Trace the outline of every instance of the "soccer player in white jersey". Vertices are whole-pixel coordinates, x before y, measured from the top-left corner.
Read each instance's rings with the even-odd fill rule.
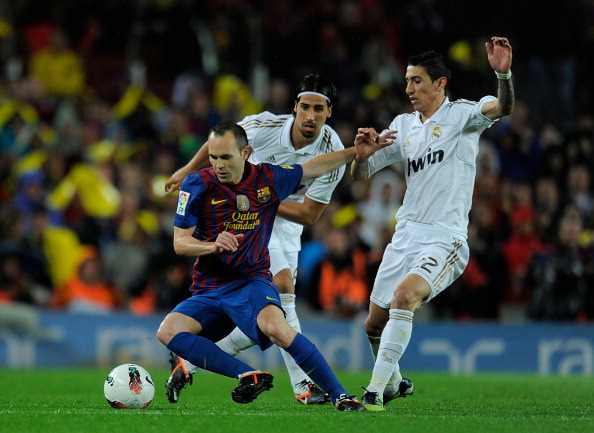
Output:
[[[336,132],[326,124],[338,102],[337,89],[328,78],[312,74],[304,77],[296,87],[293,114],[277,115],[265,112],[246,117],[238,123],[246,130],[249,144],[253,152],[250,157],[250,162],[256,163],[260,162],[281,165],[301,164],[318,155],[345,149]],[[298,192],[288,197],[280,206],[269,245],[270,259],[270,270],[273,276],[273,283],[278,287],[287,322],[297,331],[301,329],[295,306],[295,281],[303,226],[313,224],[320,216],[330,201],[332,193],[345,172],[344,166],[321,177],[303,183]],[[328,396],[318,388],[285,351],[280,350],[288,370],[296,400],[303,404],[323,404],[329,401]],[[177,402],[181,391],[186,384],[192,382],[195,365],[171,355],[172,372],[167,382],[167,394],[170,402]],[[208,142],[206,142],[188,164],[176,171],[166,183],[166,191],[176,190],[186,175],[208,163]],[[230,335],[217,343],[225,352],[235,355],[255,344],[237,328]]]
[[[396,229],[390,244],[386,248],[371,292],[369,312],[365,322],[365,327],[375,361],[371,380],[365,391],[362,401],[367,410],[382,411],[387,403],[397,397],[405,397],[413,393],[413,383],[401,375],[399,361],[406,349],[411,337],[414,311],[444,290],[465,270],[469,257],[467,238],[468,215],[471,205],[476,169],[476,159],[480,134],[498,119],[511,113],[514,105],[514,94],[511,79],[512,47],[505,37],[493,37],[485,45],[490,65],[498,79],[497,98],[487,95],[477,102],[465,100],[450,101],[445,93],[451,74],[442,57],[433,51],[410,57],[406,72],[406,93],[415,109],[414,113],[398,115],[390,124],[386,133],[396,134],[394,143],[368,158],[358,158],[351,164],[351,173],[356,180],[365,179],[381,169],[395,162],[403,163],[407,187],[403,203],[396,216]],[[355,139],[355,144],[378,139],[379,135],[374,131],[360,129]]]

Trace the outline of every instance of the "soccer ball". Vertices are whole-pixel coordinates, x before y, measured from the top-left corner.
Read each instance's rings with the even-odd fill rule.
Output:
[[[153,381],[147,370],[136,364],[123,364],[114,368],[108,375],[104,383],[104,394],[107,401],[113,408],[122,409],[143,409],[149,406],[154,396],[155,389]]]

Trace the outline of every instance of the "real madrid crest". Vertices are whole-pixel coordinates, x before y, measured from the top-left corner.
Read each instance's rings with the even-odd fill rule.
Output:
[[[238,195],[237,198],[237,206],[238,210],[243,211],[248,211],[250,208],[249,200],[247,196],[245,195]]]
[[[441,131],[440,126],[435,126],[433,129],[432,135],[432,139],[435,140],[439,139],[441,135]]]

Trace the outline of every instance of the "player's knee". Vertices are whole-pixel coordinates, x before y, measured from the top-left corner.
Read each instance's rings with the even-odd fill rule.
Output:
[[[291,283],[289,283],[276,285],[278,289],[280,294],[294,294],[295,292],[295,288],[291,281]]]
[[[295,336],[296,332],[285,322],[276,321],[272,321],[265,324],[261,329],[264,334],[267,335],[274,344],[284,348],[288,347]]]
[[[423,299],[419,297],[417,292],[409,287],[405,286],[399,286],[395,292],[392,299],[391,308],[403,309],[411,311],[414,311],[421,301]]]
[[[273,282],[278,289],[280,294],[295,294],[295,289],[293,281],[293,278],[290,273],[280,272],[273,277]]]
[[[171,340],[175,335],[176,334],[172,328],[164,321],[165,322],[162,322],[157,331],[157,337],[160,342],[165,345],[168,345]]]

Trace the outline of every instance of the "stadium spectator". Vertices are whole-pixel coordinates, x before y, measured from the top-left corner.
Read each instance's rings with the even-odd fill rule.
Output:
[[[86,73],[83,61],[80,55],[70,48],[68,38],[65,32],[61,28],[55,27],[52,32],[49,45],[33,53],[30,59],[29,70],[30,75],[40,81],[49,96],[59,98],[76,98],[81,96],[85,89],[86,81]]]
[[[506,301],[513,303],[518,303],[524,305],[529,299],[530,293],[526,291],[526,282],[528,275],[528,267],[532,257],[542,251],[543,245],[535,230],[535,215],[532,207],[526,206],[521,206],[514,210],[511,216],[511,233],[509,237],[503,245],[502,250],[505,259],[506,267],[509,277],[509,285],[505,294]]]
[[[108,282],[104,272],[103,261],[96,248],[92,246],[84,245],[79,249],[79,260],[77,272],[60,287],[56,291],[51,301],[52,307],[74,313],[104,313],[116,311],[123,306],[124,295],[119,292]]]
[[[584,164],[577,164],[569,167],[566,178],[564,196],[579,209],[587,225],[591,228],[594,221],[594,196],[591,189],[591,178],[590,169]]]
[[[556,242],[532,258],[529,270],[528,284],[532,285],[533,294],[528,305],[528,316],[534,320],[573,321],[585,318],[585,304],[587,288],[587,281],[583,251],[579,244],[583,227],[580,212],[568,212],[559,219]]]
[[[366,251],[354,244],[346,230],[342,228],[332,228],[324,234],[325,255],[318,267],[314,271],[312,278],[312,283],[317,286],[317,297],[320,308],[331,316],[341,318],[353,318],[367,309],[370,290],[370,284],[367,273],[368,264]]]
[[[382,227],[393,228],[396,213],[402,202],[402,191],[405,187],[401,186],[401,177],[393,170],[387,169],[380,172],[370,180],[367,186],[363,197],[359,198],[357,205],[357,213],[361,219],[358,229],[358,235],[363,242],[371,249],[376,248],[384,248],[382,233]]]

